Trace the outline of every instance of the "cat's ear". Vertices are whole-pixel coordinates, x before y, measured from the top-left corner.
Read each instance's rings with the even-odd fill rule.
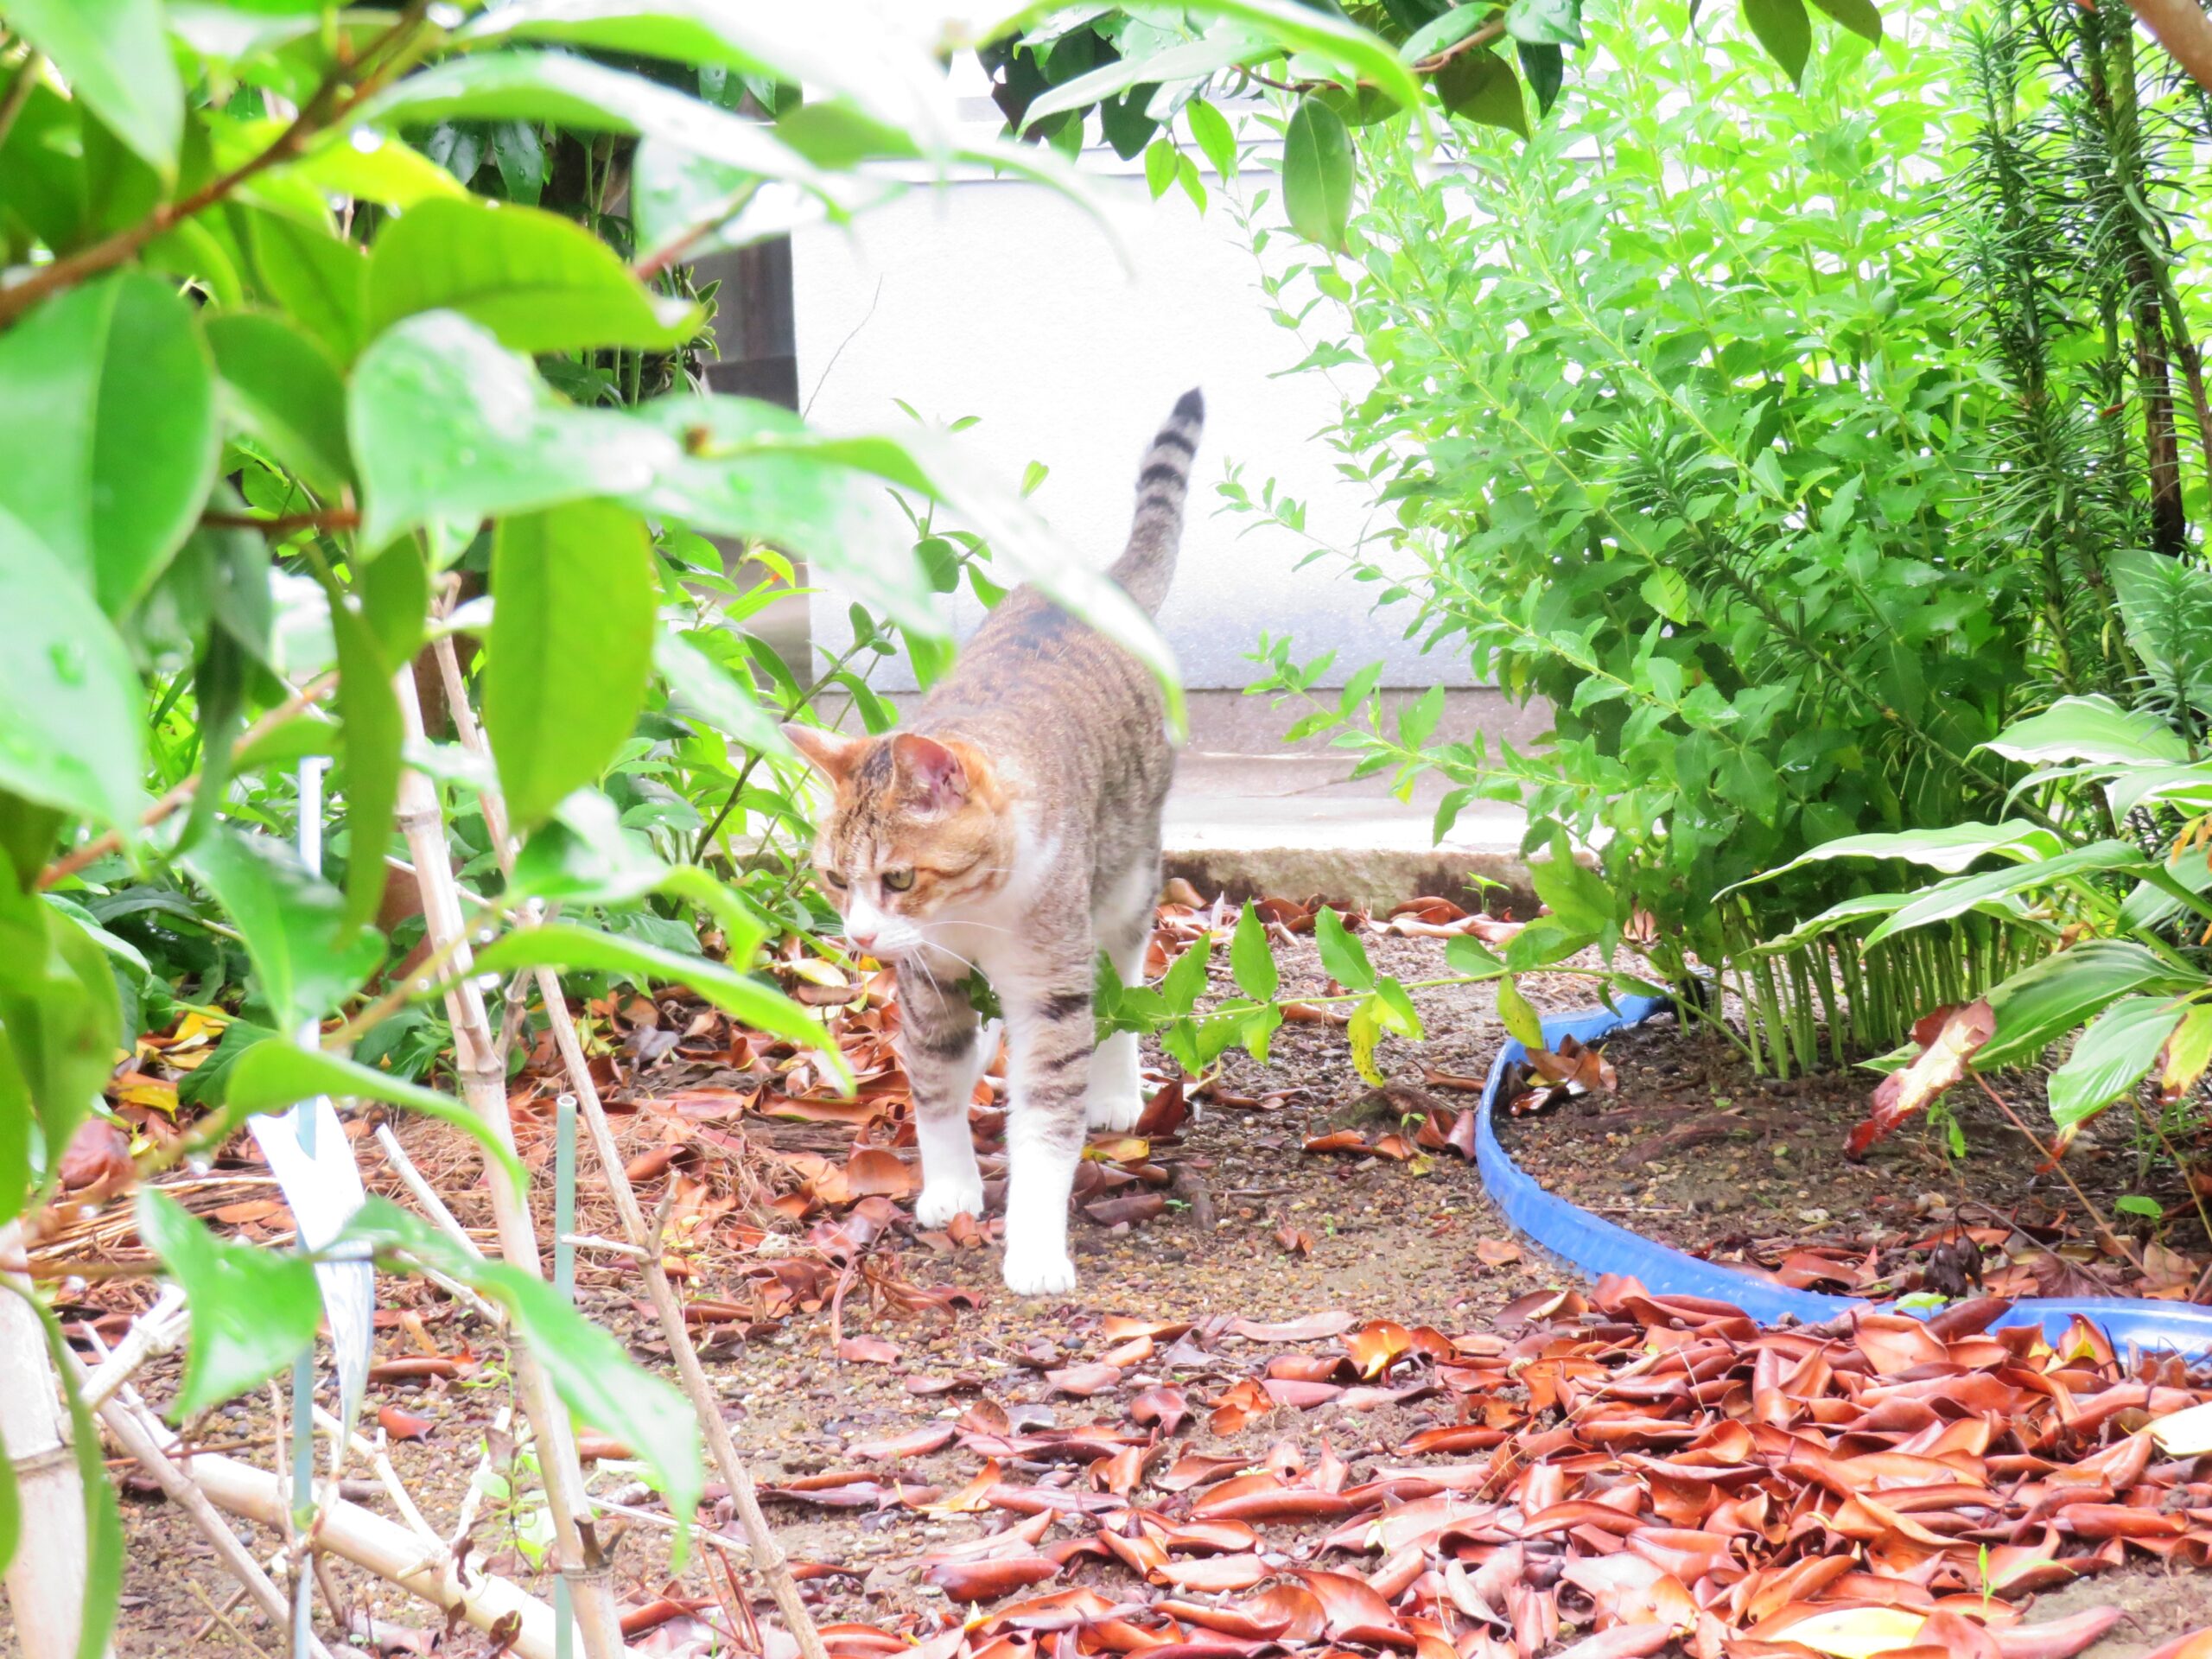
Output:
[[[950,812],[965,803],[969,794],[969,779],[961,757],[950,747],[932,739],[915,734],[902,734],[893,740],[893,751],[904,785],[904,794],[923,811],[934,814]]]
[[[842,784],[868,744],[867,740],[845,736],[823,728],[792,722],[783,724],[781,730],[803,756],[833,785]]]

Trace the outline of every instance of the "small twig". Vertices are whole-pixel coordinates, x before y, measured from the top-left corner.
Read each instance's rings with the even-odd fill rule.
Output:
[[[2140,1259],[2073,1178],[2057,1154],[2045,1145],[2031,1131],[2009,1104],[1979,1072],[1968,1066],[1967,1071],[2008,1120],[2068,1186],[2097,1224],[2106,1240],[2118,1246],[2125,1257],[2139,1274],[2149,1276]]]
[[[191,1593],[208,1612],[210,1625],[218,1625],[246,1651],[262,1659],[271,1659],[267,1653],[233,1622],[226,1609],[218,1606],[196,1579],[187,1581]],[[235,1606],[235,1597],[229,1605]]]
[[[153,1305],[137,1316],[118,1344],[104,1356],[101,1364],[86,1379],[81,1394],[86,1408],[96,1412],[149,1359],[172,1351],[182,1339],[188,1325],[183,1290],[173,1284],[164,1287]]]
[[[1414,64],[1411,67],[1415,73],[1432,73],[1459,54],[1488,47],[1503,36],[1505,27],[1502,18],[1484,24],[1453,45]]]
[[[303,529],[326,531],[358,529],[361,518],[358,511],[347,507],[265,517],[210,510],[201,513],[201,523],[213,527],[255,531],[274,538]]]
[[[577,1249],[607,1252],[640,1261],[649,1259],[649,1252],[639,1246],[594,1235],[569,1234],[562,1236],[560,1241]]]
[[[292,720],[336,687],[337,677],[334,671],[318,676],[283,704],[261,717],[232,743],[232,758],[233,766],[270,732]],[[41,890],[48,889],[108,854],[121,850],[124,842],[120,832],[111,830],[86,842],[49,863],[39,874],[35,885]],[[149,830],[192,801],[201,774],[195,772],[167,791],[142,814],[139,827]]]
[[[483,1260],[483,1252],[456,1219],[441,1197],[420,1173],[387,1124],[379,1124],[374,1134],[378,1145],[397,1175],[433,1221],[474,1257]]]

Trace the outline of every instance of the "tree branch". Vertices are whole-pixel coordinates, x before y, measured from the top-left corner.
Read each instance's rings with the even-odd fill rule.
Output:
[[[2212,22],[2196,0],[2128,0],[2136,16],[2166,51],[2201,86],[2212,91]]]

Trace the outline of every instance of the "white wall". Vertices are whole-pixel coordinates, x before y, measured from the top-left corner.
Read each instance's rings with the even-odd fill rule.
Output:
[[[1268,378],[1300,359],[1305,348],[1263,310],[1249,245],[1217,201],[1203,217],[1178,188],[1155,203],[1128,166],[1105,150],[1084,156],[1084,170],[1116,205],[1135,272],[1125,271],[1096,222],[1051,190],[1022,181],[977,179],[922,188],[862,216],[852,231],[814,228],[794,238],[794,283],[799,390],[812,423],[832,432],[902,423],[899,397],[931,419],[982,418],[960,438],[1011,482],[1033,459],[1052,468],[1034,504],[1090,559],[1109,563],[1126,537],[1140,454],[1181,391],[1200,385],[1209,409],[1177,578],[1160,620],[1192,689],[1243,686],[1254,670],[1243,658],[1262,629],[1293,632],[1301,658],[1334,645],[1340,652],[1335,682],[1364,661],[1389,658],[1385,684],[1467,683],[1465,658],[1423,658],[1397,638],[1405,620],[1367,615],[1369,588],[1342,576],[1333,561],[1294,570],[1307,545],[1287,532],[1263,529],[1239,537],[1254,518],[1217,515],[1214,487],[1233,460],[1253,492],[1270,475],[1308,505],[1311,529],[1339,546],[1355,540],[1375,512],[1367,492],[1337,477],[1334,453],[1313,434],[1334,417],[1338,392],[1319,374]],[[849,639],[840,597],[817,599],[812,625],[818,645]],[[969,599],[957,619],[964,630],[980,613]]]

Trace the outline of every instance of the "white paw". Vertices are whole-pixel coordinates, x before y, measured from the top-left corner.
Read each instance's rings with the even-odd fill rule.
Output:
[[[1004,1260],[1002,1275],[1007,1287],[1018,1295],[1034,1296],[1071,1293],[1077,1287],[1077,1274],[1071,1261],[1064,1252],[1023,1250],[1010,1245]]]
[[[1141,1091],[1119,1089],[1107,1091],[1093,1089],[1087,1093],[1085,1119],[1088,1128],[1122,1133],[1135,1128],[1142,1116],[1146,1103]]]
[[[926,1184],[914,1203],[914,1216],[917,1225],[925,1230],[936,1230],[948,1225],[957,1214],[965,1213],[980,1221],[985,1214],[982,1186],[979,1178],[964,1181],[946,1180]]]

